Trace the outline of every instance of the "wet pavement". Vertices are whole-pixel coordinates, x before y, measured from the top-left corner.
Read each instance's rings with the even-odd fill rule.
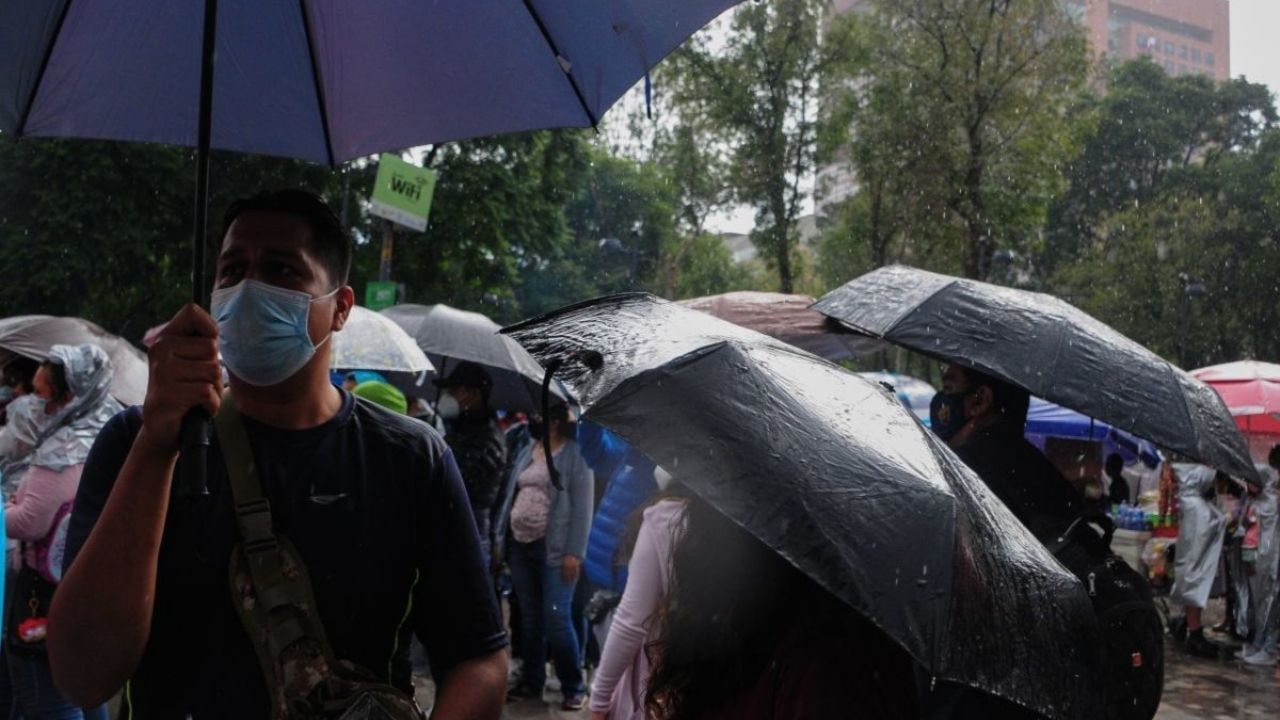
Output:
[[[1160,720],[1271,720],[1280,717],[1280,674],[1275,667],[1267,668],[1252,667],[1235,660],[1213,661],[1190,656],[1170,642],[1167,654],[1164,700],[1156,717]],[[584,720],[590,716],[588,712],[564,712],[559,710],[560,693],[549,692],[543,697],[546,702],[528,701],[508,705],[504,718],[508,720],[541,720],[562,719]]]

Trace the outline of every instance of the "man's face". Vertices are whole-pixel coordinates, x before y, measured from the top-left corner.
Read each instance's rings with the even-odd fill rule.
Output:
[[[470,410],[478,408],[483,402],[482,394],[479,389],[466,386],[455,386],[448,389],[449,393],[457,403],[460,409],[465,410]]]
[[[970,382],[967,374],[961,366],[953,364],[949,364],[944,369],[942,377],[942,390],[944,393],[959,394],[967,393],[970,389]]]
[[[233,222],[224,239],[218,262],[214,288],[218,289],[231,287],[247,279],[286,289],[304,292],[316,299],[334,290],[335,282],[316,255],[311,226],[303,219],[287,213],[265,212],[249,212],[241,215]],[[313,303],[309,315],[308,331],[313,343],[321,342],[330,332],[340,330],[353,302],[353,294],[344,288],[337,293]]]
[[[54,389],[49,370],[42,365],[37,371],[33,379],[34,393],[36,396],[44,400],[49,401],[54,399]]]

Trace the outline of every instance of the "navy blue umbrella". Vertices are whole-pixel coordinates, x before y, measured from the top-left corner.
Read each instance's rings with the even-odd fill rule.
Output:
[[[209,148],[291,157],[332,164],[382,151],[488,135],[547,128],[595,126],[602,114],[655,64],[697,30],[740,0],[67,0],[0,0],[0,132],[32,137],[73,137],[162,143],[197,147],[195,238],[205,235]],[[204,302],[204,243],[196,241],[193,253],[194,300]],[[184,447],[208,442],[194,423]]]

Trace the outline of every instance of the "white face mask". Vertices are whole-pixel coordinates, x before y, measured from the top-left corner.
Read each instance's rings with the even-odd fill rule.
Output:
[[[440,397],[437,412],[442,419],[449,420],[455,419],[461,415],[461,409],[456,399],[448,392],[443,392]]]
[[[309,293],[281,288],[253,280],[244,280],[234,286],[213,291],[211,306],[212,314],[219,327],[219,343],[223,361],[231,373],[248,384],[259,387],[276,385],[290,378],[310,361],[319,346],[328,341],[332,333],[318,344],[312,342],[309,335],[309,316],[312,303],[333,296],[339,289],[313,299]]]

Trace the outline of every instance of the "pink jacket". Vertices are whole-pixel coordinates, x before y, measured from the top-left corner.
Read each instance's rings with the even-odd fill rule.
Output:
[[[644,511],[643,520],[629,564],[627,584],[611,624],[591,690],[590,711],[605,712],[614,720],[627,720],[644,717],[645,692],[650,669],[644,646],[656,640],[660,630],[653,621],[662,599],[669,591],[672,551],[683,530],[683,501],[666,498]]]
[[[38,466],[31,466],[25,472],[11,501],[6,505],[4,514],[5,528],[9,538],[33,543],[45,539],[52,528],[55,515],[64,504],[74,501],[84,464],[76,464],[57,472]],[[28,563],[34,563],[34,556],[29,552]]]

